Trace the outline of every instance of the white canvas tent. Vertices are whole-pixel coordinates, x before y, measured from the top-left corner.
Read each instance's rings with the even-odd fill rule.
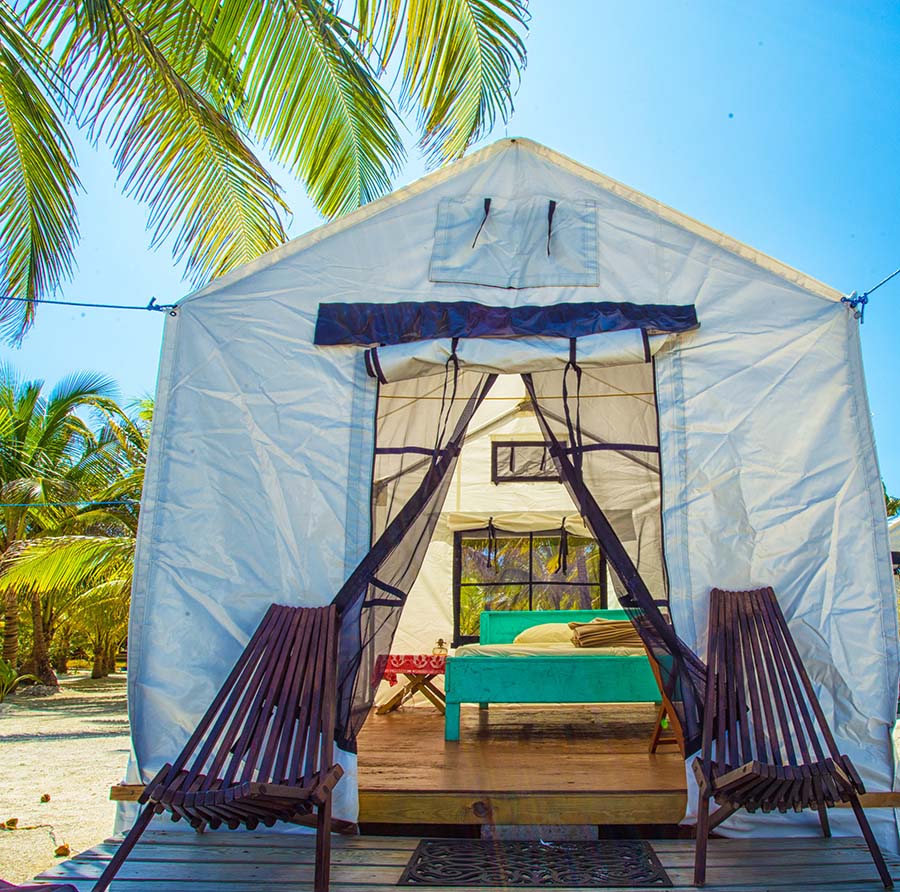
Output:
[[[469,301],[490,309],[545,308],[548,314],[608,301],[600,333],[622,306],[632,317],[597,347],[597,367],[627,360],[642,308],[695,307],[700,326],[655,344],[655,364],[615,368],[650,376],[658,418],[662,511],[669,607],[678,636],[703,657],[709,588],[775,587],[837,737],[872,790],[892,789],[894,775],[891,737],[898,687],[897,624],[882,498],[855,320],[836,291],[527,139],[504,140],[286,245],[184,299],[167,322],[137,552],[129,643],[130,708],[135,759],[130,780],[147,779],[177,752],[269,603],[323,604],[331,601],[369,549],[377,386],[359,345],[320,346],[313,342],[321,304],[378,306]],[[474,370],[559,368],[555,339],[527,338],[514,331],[512,340],[455,344]],[[390,367],[442,372],[454,345],[445,343],[383,350]],[[355,756],[345,751],[346,778],[337,787],[336,815],[351,820],[356,816]],[[874,824],[884,843],[897,848],[892,815],[881,811]],[[816,815],[787,815],[797,832],[818,833]],[[748,816],[734,831],[754,833],[759,823]],[[833,821],[837,832],[851,827],[842,814]]]

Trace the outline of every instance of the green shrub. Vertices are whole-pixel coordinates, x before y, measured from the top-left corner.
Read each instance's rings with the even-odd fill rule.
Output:
[[[36,676],[28,674],[18,676],[14,667],[4,660],[0,659],[0,702],[3,702],[6,697],[13,692],[19,683],[23,681],[33,681],[38,683],[41,681]]]

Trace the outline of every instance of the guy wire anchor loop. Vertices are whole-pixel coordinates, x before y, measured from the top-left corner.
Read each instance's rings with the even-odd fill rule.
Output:
[[[864,322],[864,318],[865,308],[869,300],[867,292],[860,295],[854,290],[850,295],[841,298],[841,302],[849,305],[854,311],[854,318],[860,321],[862,325]]]
[[[176,316],[175,305],[168,305],[158,304],[155,297],[151,297],[150,300],[145,309],[149,311],[157,311],[164,312],[169,311],[172,316]]]

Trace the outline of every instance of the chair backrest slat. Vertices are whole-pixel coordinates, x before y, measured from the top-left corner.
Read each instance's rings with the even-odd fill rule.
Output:
[[[242,727],[249,704],[249,698],[265,680],[262,665],[271,643],[272,636],[277,634],[281,626],[281,615],[275,606],[270,608],[271,620],[266,629],[266,633],[255,650],[252,659],[247,665],[247,672],[232,685],[232,692],[206,737],[202,747],[191,762],[187,781],[188,785],[199,775],[217,771],[231,749]]]
[[[323,615],[319,630],[318,647],[318,657],[315,664],[313,674],[313,685],[312,708],[307,726],[308,730],[305,755],[303,777],[310,777],[318,771],[318,762],[321,746],[320,742],[322,711],[322,694],[324,683],[323,673],[325,657],[329,648],[329,632],[327,616]]]
[[[721,595],[731,606],[730,614],[732,618],[730,624],[739,638],[750,707],[749,723],[751,727],[753,742],[753,757],[761,761],[767,761],[767,750],[763,726],[763,714],[760,689],[757,675],[756,656],[752,640],[748,637],[746,620],[735,598],[728,597],[728,592]]]
[[[728,627],[727,634],[731,644],[730,658],[726,668],[724,683],[731,691],[731,706],[733,713],[730,732],[733,738],[734,751],[731,757],[731,764],[734,768],[754,758],[750,725],[747,719],[748,707],[748,695],[746,686],[744,662],[746,656],[736,620],[734,601],[720,596],[720,600],[727,604],[724,613]]]
[[[184,769],[195,753],[196,748],[206,741],[217,736],[219,725],[225,723],[234,704],[240,698],[243,687],[255,667],[257,655],[264,646],[269,629],[275,621],[277,605],[271,605],[220,689],[169,771],[161,783],[167,783],[174,779]],[[216,728],[209,728],[216,721]],[[210,750],[214,742],[209,744]]]
[[[247,736],[247,744],[243,755],[239,756],[240,750],[236,751],[233,760],[243,758],[242,781],[249,781],[257,778],[257,764],[264,744],[273,722],[277,720],[276,706],[286,675],[290,652],[292,648],[300,613],[294,609],[285,615],[285,634],[279,645],[270,652],[267,661],[268,682],[259,705],[259,710],[253,717],[255,723],[251,726],[248,721]]]
[[[769,673],[770,655],[767,635],[761,634],[760,621],[761,617],[753,608],[746,592],[739,602],[738,609],[745,619],[753,653],[761,695],[762,719],[765,729],[764,735],[773,763],[783,763],[783,743],[781,731],[773,707],[778,695],[778,687],[772,687]]]
[[[286,723],[278,745],[274,766],[271,771],[272,779],[275,783],[289,783],[291,779],[288,772],[289,760],[302,726],[301,706],[303,685],[308,678],[310,653],[313,648],[313,631],[318,613],[305,612],[303,619],[303,623],[299,646],[296,653],[296,663],[291,680],[289,703],[293,705],[291,714],[285,716]]]
[[[832,734],[818,700],[785,619],[772,589],[765,589],[765,598],[769,603],[769,612],[773,622],[780,632],[775,639],[794,668],[793,676],[796,684],[798,679],[803,692],[797,691],[797,695],[804,718],[817,753],[821,753],[820,758],[824,758],[818,736],[809,713],[811,709],[813,715],[832,758],[839,759],[840,755]]]
[[[300,699],[297,726],[298,732],[294,737],[290,759],[288,775],[292,782],[304,776],[302,766],[309,738],[308,731],[311,721],[311,712],[316,689],[315,682],[316,667],[320,659],[319,641],[324,613],[318,612],[309,631],[309,646]]]
[[[279,612],[277,625],[272,631],[266,651],[261,655],[254,678],[237,707],[227,735],[219,741],[212,760],[206,771],[209,778],[214,779],[221,775],[226,784],[231,783],[243,765],[247,751],[265,705],[265,699],[272,680],[270,669],[273,653],[278,652],[284,644],[288,630],[289,615],[283,607]]]
[[[308,643],[305,639],[305,633],[309,619],[309,611],[298,611],[295,616],[291,647],[285,670],[285,675],[266,745],[261,758],[258,773],[259,780],[280,783],[281,779],[274,770],[275,761],[285,741],[289,743],[295,732],[297,713],[296,702],[300,684],[299,667],[302,663]]]
[[[338,621],[336,608],[332,608],[328,614],[328,634],[327,639],[328,649],[325,664],[323,700],[322,745],[322,757],[325,766],[329,766],[333,763],[334,737],[332,730],[335,725],[337,705],[337,674],[338,652]]]
[[[733,768],[754,760],[779,765],[795,766],[825,759],[826,747],[832,759],[839,762],[841,758],[834,739],[773,590],[767,588],[745,592],[731,592],[715,589],[711,592],[707,686],[707,710],[704,720],[704,763],[708,770],[711,761],[712,736],[717,742],[716,762],[727,763]]]
[[[711,772],[713,739],[723,741],[725,733],[725,717],[719,705],[722,701],[722,693],[725,677],[721,637],[724,633],[724,625],[719,614],[720,610],[724,608],[724,601],[714,596],[710,602],[710,618],[707,648],[707,670],[702,741],[702,750],[703,770],[708,776]],[[716,761],[724,761],[724,757],[717,749]]]
[[[788,761],[792,765],[810,761],[810,751],[790,680],[791,673],[786,668],[777,640],[779,635],[772,623],[770,611],[759,591],[748,593],[750,607],[759,618],[758,623],[759,634],[767,642],[768,652],[767,666],[771,677],[772,690],[776,692],[775,702]]]
[[[744,753],[750,753],[749,732],[745,718],[747,704],[744,683],[743,651],[740,637],[737,633],[734,611],[736,606],[729,599],[721,599],[724,604],[722,615],[726,626],[724,635],[728,644],[728,650],[723,681],[727,694],[727,701],[729,744],[729,764],[733,767],[740,765],[746,757]]]

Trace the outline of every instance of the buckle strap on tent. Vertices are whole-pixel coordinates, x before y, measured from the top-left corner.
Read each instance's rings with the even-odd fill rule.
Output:
[[[652,359],[652,353],[648,334],[646,328],[640,328],[641,333],[644,356],[645,363],[650,363]]]
[[[581,427],[580,408],[580,398],[582,375],[582,370],[577,361],[577,342],[576,338],[569,338],[570,349],[569,360],[564,369],[562,383],[562,392],[565,421],[572,446],[571,450],[572,460],[576,470],[580,476],[583,459],[583,439]],[[574,371],[576,378],[576,394],[575,419],[573,424],[572,414],[569,407],[568,374],[570,370]]]
[[[548,207],[548,218],[547,241],[547,255],[550,256],[551,252],[551,240],[553,219],[556,209],[558,203],[554,200],[550,200]]]
[[[388,383],[381,366],[378,356],[377,348],[370,348],[364,351],[364,358],[366,370],[369,377],[376,378],[380,384],[384,385]]]
[[[438,420],[437,434],[434,449],[436,462],[452,413],[454,400],[456,399],[460,366],[457,352],[459,337],[454,337],[451,341],[451,354],[446,363],[444,380],[442,388],[441,405]],[[449,404],[447,404],[447,390],[451,363],[453,367],[453,378]],[[446,416],[444,413],[446,404]]]
[[[498,549],[498,543],[496,527],[493,522],[493,517],[490,517],[487,525],[487,539],[488,543],[487,562],[487,568],[492,568],[496,561]]]
[[[484,199],[484,216],[473,240],[472,247],[474,249],[483,228],[488,218],[492,201],[490,197]]]
[[[568,533],[566,527],[566,518],[563,516],[560,532],[559,562],[557,568],[556,573],[562,572],[563,576],[567,575],[568,545]]]

